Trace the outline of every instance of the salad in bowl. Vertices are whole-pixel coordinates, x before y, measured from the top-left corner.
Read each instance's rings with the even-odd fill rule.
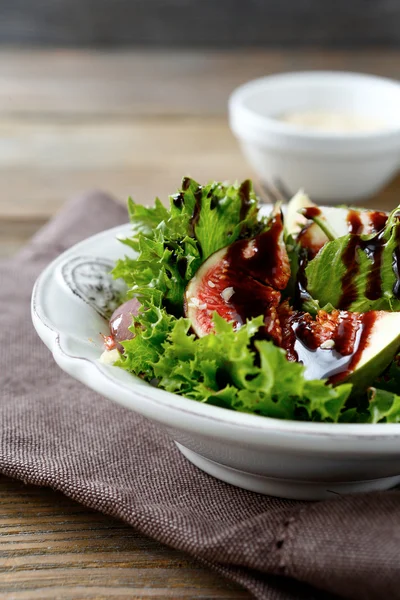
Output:
[[[32,294],[32,319],[37,331],[63,370],[100,394],[152,421],[166,431],[186,458],[212,476],[256,492],[301,499],[332,498],[332,494],[384,489],[400,484],[400,225],[398,209],[389,213],[340,207],[318,207],[301,191],[287,205],[260,205],[249,180],[237,185],[215,182],[202,186],[190,178],[185,178],[179,191],[171,196],[168,208],[158,200],[152,208],[129,202],[130,223],[99,233],[73,246],[53,261],[38,278]]]
[[[167,208],[157,199],[154,207],[145,207],[128,200],[132,234],[120,240],[135,252],[119,259],[113,268],[113,277],[126,283],[126,293],[110,319],[110,334],[105,336],[105,351],[101,360],[125,370],[164,390],[201,402],[245,413],[290,420],[340,423],[400,423],[400,275],[400,208],[389,213],[341,207],[318,207],[301,191],[285,207],[278,203],[270,208],[260,205],[249,180],[236,184],[214,182],[203,186],[187,176]]]

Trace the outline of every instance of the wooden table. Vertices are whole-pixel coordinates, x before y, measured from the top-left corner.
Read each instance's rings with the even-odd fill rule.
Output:
[[[130,194],[138,201],[149,204],[157,194],[162,198],[175,190],[184,174],[189,174],[202,182],[211,179],[241,179],[252,174],[242,157],[227,124],[226,105],[228,95],[235,86],[250,78],[277,71],[313,68],[332,68],[370,72],[400,78],[400,51],[324,52],[317,51],[216,53],[196,52],[156,52],[10,51],[2,50],[0,56],[0,257],[12,254],[44,223],[51,217],[68,197],[88,188],[100,188],[111,192],[123,202]],[[226,582],[187,557],[140,535],[120,522],[88,510],[57,493],[0,477],[0,598],[11,600],[101,598],[249,598],[248,594]],[[383,208],[389,208],[400,202],[400,179],[396,179],[374,202]]]

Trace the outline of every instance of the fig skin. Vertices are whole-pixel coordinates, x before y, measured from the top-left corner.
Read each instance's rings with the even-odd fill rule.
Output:
[[[117,308],[112,315],[110,319],[109,324],[111,335],[115,343],[117,349],[121,352],[123,352],[123,348],[120,343],[126,340],[132,339],[134,335],[129,329],[132,323],[132,318],[138,315],[141,304],[136,298],[132,298]]]
[[[280,212],[275,212],[269,229],[251,239],[240,240],[214,253],[203,263],[186,288],[184,299],[185,314],[190,320],[193,330],[199,338],[212,332],[214,327],[212,316],[215,311],[228,322],[232,322],[235,329],[243,325],[247,319],[261,315],[266,316],[265,329],[269,336],[276,338],[277,344],[281,339],[281,332],[277,330],[279,323],[275,310],[281,300],[281,292],[287,285],[290,275],[290,264],[283,238],[283,224]]]

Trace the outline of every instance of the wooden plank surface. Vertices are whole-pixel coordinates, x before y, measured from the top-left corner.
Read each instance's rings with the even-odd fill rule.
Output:
[[[182,51],[164,52],[122,51],[104,52],[65,50],[1,50],[0,55],[0,238],[0,256],[9,255],[58,209],[67,198],[85,189],[100,188],[111,192],[124,203],[129,194],[140,202],[151,203],[156,195],[164,199],[175,190],[184,174],[189,174],[202,181],[213,179],[238,179],[254,175],[243,158],[227,123],[226,109],[229,92],[247,79],[275,72],[296,69],[343,69],[365,71],[400,78],[400,51],[373,50],[358,52],[281,51],[209,52]],[[377,202],[383,209],[396,203],[397,183],[383,193]]]
[[[251,597],[235,585],[227,582],[182,553],[166,548],[157,542],[139,534],[132,528],[114,519],[86,509],[57,492],[48,489],[31,486],[0,476],[0,599],[5,600],[23,600],[60,599],[65,600],[122,598],[221,599],[242,599]]]
[[[212,179],[240,179],[253,175],[229,130],[226,114],[227,99],[233,88],[247,79],[282,70],[321,68],[367,71],[400,78],[400,51],[334,52],[301,51],[291,52],[164,52],[20,51],[2,50],[0,56],[0,256],[12,255],[71,196],[85,189],[102,188],[124,202],[129,194],[139,201],[149,203],[157,195],[164,199],[175,190],[184,174],[192,175],[201,181]],[[119,522],[87,510],[57,493],[0,478],[0,598],[10,600],[45,598],[75,599],[80,598],[244,598],[249,596],[186,557],[144,537]],[[372,204],[388,209],[400,201],[400,179],[396,179]]]
[[[171,115],[188,117],[210,115],[225,116],[228,94],[238,85],[250,79],[281,71],[326,69],[358,71],[396,78],[400,78],[400,50],[383,50],[378,48],[353,51],[289,50],[285,51],[273,50],[210,51],[176,50],[166,52],[154,51],[127,51],[121,50],[103,51],[63,49],[45,50],[0,50],[0,115],[36,116],[48,121],[52,115],[64,120],[81,114],[87,117],[101,116],[105,118]]]

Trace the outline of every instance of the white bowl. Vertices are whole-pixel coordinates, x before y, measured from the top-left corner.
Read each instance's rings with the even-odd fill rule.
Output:
[[[331,497],[336,493],[343,493],[385,489],[400,483],[400,424],[331,424],[287,421],[236,412],[181,397],[153,387],[119,368],[98,362],[104,348],[101,334],[109,334],[107,321],[82,297],[93,296],[93,289],[100,280],[104,289],[94,301],[101,314],[104,297],[109,300],[115,285],[107,274],[109,267],[129,250],[116,239],[119,234],[126,236],[131,228],[127,225],[109,230],[88,239],[64,253],[47,267],[35,284],[32,299],[32,319],[38,334],[52,352],[55,360],[63,370],[100,394],[141,414],[163,427],[190,461],[208,473],[234,485],[258,492],[289,498],[316,499]]]
[[[236,89],[230,97],[229,105],[230,125],[233,132],[238,138],[244,154],[262,181],[270,184],[280,180],[293,194],[301,187],[313,198],[326,203],[361,201],[377,192],[393,177],[400,167],[400,83],[389,79],[354,73],[313,71],[273,75],[252,81]],[[385,122],[385,127],[379,130],[339,133],[332,133],[304,128],[278,120],[279,116],[287,113],[311,110],[324,111],[354,115]]]

